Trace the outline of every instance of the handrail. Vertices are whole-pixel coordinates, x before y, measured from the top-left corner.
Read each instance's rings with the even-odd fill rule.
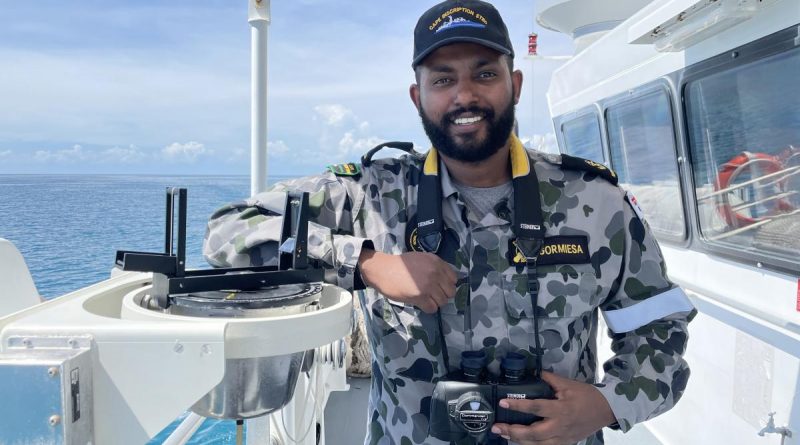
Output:
[[[735,212],[742,210],[770,201],[785,198],[796,194],[800,192],[796,191],[789,191],[787,192],[779,193],[775,195],[767,197],[766,198],[734,206],[730,209]]]
[[[731,186],[719,190],[697,198],[698,202],[712,198],[746,186],[755,183],[768,179],[775,176],[783,174],[787,177],[800,173],[800,166],[794,166],[765,175]]]
[[[766,224],[776,219],[791,216],[800,213],[800,209],[797,209],[791,212],[775,215],[740,228],[726,232],[713,236],[708,236],[705,238],[709,241],[714,241],[738,234],[743,232],[748,231]]]

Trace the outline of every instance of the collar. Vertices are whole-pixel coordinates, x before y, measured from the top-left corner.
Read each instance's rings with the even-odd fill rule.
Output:
[[[439,159],[438,151],[435,147],[431,147],[425,159],[423,170],[423,174],[431,176],[439,175],[439,171],[442,171],[441,180],[443,196],[448,197],[457,192],[453,186],[449,173],[444,162]],[[530,159],[526,150],[517,136],[512,133],[509,139],[509,149],[512,174],[512,179],[528,175],[531,168],[530,163]]]
[[[453,183],[448,170],[445,164],[440,160],[441,173],[440,178],[442,190],[442,195],[445,199],[457,195],[458,192]]]

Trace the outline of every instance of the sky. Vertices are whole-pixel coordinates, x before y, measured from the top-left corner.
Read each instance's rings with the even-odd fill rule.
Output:
[[[245,0],[152,1],[41,0],[36,2],[0,0],[0,174],[249,174],[250,150],[250,31]],[[426,150],[429,145],[407,91],[414,80],[411,62],[413,28],[420,14],[436,1],[340,0],[272,0],[268,47],[268,175],[300,175],[320,172],[328,164],[355,161],[374,145],[387,140],[412,141],[419,150]],[[533,147],[554,149],[554,138],[544,95],[556,62],[526,58],[528,33],[538,32],[540,55],[570,55],[574,49],[570,37],[543,29],[534,22],[535,1],[493,0],[506,21],[516,53],[515,67],[523,71],[525,81],[517,113],[522,140]]]

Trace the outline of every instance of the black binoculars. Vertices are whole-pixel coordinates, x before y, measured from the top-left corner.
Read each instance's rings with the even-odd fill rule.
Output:
[[[521,424],[528,425],[542,418],[537,416],[499,407],[498,402],[503,399],[554,399],[553,389],[528,367],[526,357],[518,353],[508,353],[501,361],[501,374],[497,377],[492,375],[486,370],[487,358],[483,351],[466,351],[461,354],[460,370],[454,372],[446,378],[437,382],[431,400],[429,434],[437,439],[453,442],[471,434],[479,444],[491,439],[490,429],[494,423]]]

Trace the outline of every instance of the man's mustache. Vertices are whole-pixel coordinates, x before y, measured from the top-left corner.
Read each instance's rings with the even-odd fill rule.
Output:
[[[460,115],[466,113],[472,113],[478,115],[483,116],[485,120],[493,121],[495,114],[493,110],[489,108],[483,108],[476,106],[470,106],[472,107],[460,108],[452,111],[445,114],[442,119],[442,126],[453,124],[451,123]]]

